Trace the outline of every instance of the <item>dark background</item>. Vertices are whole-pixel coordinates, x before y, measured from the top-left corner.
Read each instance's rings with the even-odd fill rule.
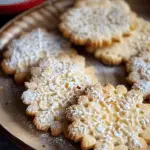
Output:
[[[5,136],[1,133],[1,129],[0,131],[0,150],[21,150],[17,147],[19,146],[14,145],[16,144],[14,143],[9,139],[7,139],[9,138]],[[7,22],[11,19],[17,15],[0,15],[0,28]]]

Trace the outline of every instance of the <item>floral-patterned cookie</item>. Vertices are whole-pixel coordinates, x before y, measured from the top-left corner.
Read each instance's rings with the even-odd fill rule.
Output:
[[[87,47],[87,51],[94,54],[96,58],[103,62],[104,64],[113,65],[118,65],[122,63],[123,62],[127,62],[131,57],[136,55],[141,51],[149,50],[150,52],[150,23],[147,21],[143,19],[139,19],[138,24],[139,24],[136,30],[133,31],[131,36],[125,38],[119,43],[115,43],[112,45],[108,47],[105,47],[96,49],[92,47]]]
[[[92,47],[100,47],[112,44],[113,41],[120,41],[123,35],[130,35],[131,30],[135,28],[137,24],[136,18],[135,14],[132,13],[128,5],[123,1],[118,0],[114,0],[114,1],[109,2],[109,5],[102,5],[99,7],[94,7],[90,6],[84,7],[75,7],[71,9],[64,13],[61,17],[61,22],[59,27],[64,36],[68,38],[74,43],[80,45],[89,45]]]
[[[53,136],[55,136],[61,133],[66,129],[64,129],[65,117],[65,111],[68,106],[75,104],[76,100],[83,92],[86,87],[96,82],[96,78],[94,74],[94,69],[91,67],[85,68],[85,61],[83,57],[78,55],[75,55],[71,57],[67,55],[62,55],[62,54],[54,58],[46,58],[41,60],[38,67],[33,67],[31,70],[32,77],[30,81],[25,83],[27,87],[27,91],[24,92],[22,96],[23,102],[28,106],[26,111],[28,115],[34,116],[34,124],[38,130],[46,131],[50,129]]]
[[[15,75],[14,76],[14,78],[17,83],[24,83],[27,79],[29,76],[30,68],[33,66],[37,65],[40,59],[51,56],[54,56],[60,53],[64,52],[64,53],[72,51],[71,53],[74,53],[71,49],[71,45],[68,41],[64,39],[56,32],[52,32],[50,33],[43,29],[39,28],[38,28],[28,33],[23,35],[17,39],[13,39],[7,47],[7,49],[3,54],[4,59],[3,60],[1,66],[2,66],[2,70],[7,74]]]
[[[68,129],[68,137],[75,141],[81,141],[81,146],[83,150],[92,148],[95,150],[138,150],[147,150],[147,145],[150,141],[150,104],[143,104],[143,96],[140,91],[133,90],[127,91],[126,87],[122,85],[115,87],[111,85],[107,85],[103,88],[100,84],[96,84],[87,88],[85,94],[78,99],[78,104],[72,106],[67,109],[66,114],[67,118],[72,122]]]

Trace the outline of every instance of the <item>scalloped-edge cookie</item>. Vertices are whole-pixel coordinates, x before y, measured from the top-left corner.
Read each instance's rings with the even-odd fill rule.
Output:
[[[37,28],[30,32],[31,33],[24,34],[17,39],[12,40],[7,47],[7,49],[3,54],[4,59],[3,60],[1,66],[2,66],[2,70],[7,74],[11,74],[12,75],[14,74],[15,81],[18,83],[22,83],[27,79],[30,67],[31,67],[37,64],[41,58],[47,57],[52,55],[56,55],[61,52],[66,51],[70,52],[71,48],[71,44],[66,40],[61,37],[58,33],[54,31],[50,33],[49,33],[45,30],[41,28]]]
[[[107,0],[76,0],[74,7],[80,7],[78,8],[83,7],[88,7],[86,6],[93,7],[105,6],[109,5],[109,2],[111,1]]]
[[[148,50],[150,51],[150,23],[147,21],[140,18],[138,21],[140,23],[138,23],[139,25],[135,31],[133,31],[131,36],[127,38],[121,39],[123,40],[119,43],[114,43],[112,46],[108,47],[100,48],[96,49],[91,47],[87,47],[87,51],[91,53],[94,53],[95,57],[105,64],[112,65],[118,65],[129,60],[132,56],[136,55],[139,51]]]
[[[59,26],[60,30],[66,38],[68,38],[74,43],[78,45],[89,45],[92,47],[100,47],[112,44],[113,41],[120,41],[121,37],[127,35],[125,36],[130,35],[131,30],[135,29],[137,23],[136,19],[136,15],[132,13],[129,7],[125,2],[116,0],[115,1],[111,1],[109,5],[105,6],[101,5],[100,7],[85,7],[73,8],[64,13],[61,17],[61,22]]]
[[[126,65],[126,69],[128,73],[127,81],[131,84],[133,89],[138,89],[142,91],[145,99],[149,98],[150,94],[150,51],[143,51],[143,52],[138,55],[139,56],[133,57],[128,61]]]
[[[34,117],[33,123],[38,130],[46,131],[50,129],[53,136],[57,136],[64,131],[65,133],[65,111],[67,107],[71,105],[76,103],[76,100],[80,94],[82,94],[84,90],[87,86],[92,84],[96,82],[96,78],[93,67],[85,68],[85,61],[83,57],[77,55],[70,57],[67,55],[62,55],[62,54],[54,58],[46,58],[41,60],[38,67],[33,67],[31,70],[32,77],[30,81],[25,83],[27,87],[27,91],[24,92],[22,96],[23,102],[24,104],[28,105],[26,112],[29,115]]]
[[[147,150],[148,146],[147,144],[150,143],[150,104],[143,104],[143,96],[141,92],[136,90],[127,91],[126,87],[122,85],[118,85],[116,88],[109,84],[103,87],[99,84],[95,84],[97,85],[90,86],[85,90],[85,94],[78,99],[78,104],[73,105],[66,110],[66,115],[69,120],[73,122],[68,126],[68,137],[75,141],[81,141],[81,146],[83,150],[92,148],[95,150],[138,150]]]

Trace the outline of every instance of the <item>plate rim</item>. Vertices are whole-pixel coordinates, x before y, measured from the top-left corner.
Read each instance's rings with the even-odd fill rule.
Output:
[[[7,32],[7,29],[11,26],[17,21],[21,20],[21,18],[29,14],[34,11],[39,9],[43,7],[48,3],[50,2],[45,1],[47,2],[42,3],[39,5],[29,9],[23,12],[16,16],[6,23],[0,28],[0,38],[4,36],[2,35],[6,33],[4,32]],[[5,46],[7,44],[5,44],[1,47],[0,48],[1,51]]]
[[[45,6],[45,4],[46,6],[48,2],[49,3],[51,2],[49,2],[45,1],[47,2],[41,3],[41,4],[30,9],[23,12],[12,19],[5,24],[0,28],[0,37],[2,37],[3,33],[7,32],[7,28],[11,27],[12,26],[14,22],[19,20],[23,17],[31,13],[36,10],[36,11]],[[24,141],[23,141],[17,137],[16,137],[12,131],[8,131],[10,130],[6,127],[4,127],[4,126],[0,121],[0,130],[2,127],[1,133],[7,136],[10,136],[8,137],[10,140],[14,140],[14,143],[17,143],[20,148],[20,145],[22,149],[22,146],[28,147],[28,149],[32,149],[30,150],[35,149],[29,145],[29,144]],[[1,48],[0,47],[0,51],[4,48],[6,44]],[[51,6],[53,2],[56,2],[60,0],[56,0],[52,2],[51,3]]]

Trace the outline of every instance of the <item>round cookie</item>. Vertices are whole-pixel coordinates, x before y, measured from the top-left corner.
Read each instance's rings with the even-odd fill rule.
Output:
[[[78,99],[78,104],[72,106],[67,109],[66,114],[67,118],[72,122],[68,128],[68,137],[75,141],[81,141],[81,145],[82,149],[86,149],[103,150],[122,150],[120,149],[127,150],[147,150],[148,145],[146,144],[150,142],[150,104],[143,104],[143,96],[140,92],[135,90],[127,91],[126,87],[121,85],[117,86],[116,88],[111,85],[107,85],[103,87],[99,84],[87,87],[85,94]]]
[[[149,22],[142,19],[139,19],[138,23],[139,25],[135,31],[133,31],[131,36],[129,37],[124,38],[120,43],[115,43],[112,45],[108,47],[98,48],[96,49],[91,47],[87,47],[87,51],[91,53],[94,53],[95,57],[101,61],[105,64],[112,65],[118,65],[129,60],[132,56],[136,55],[137,53],[141,51],[148,50],[150,51],[150,24]]]
[[[66,124],[65,112],[66,108],[71,105],[76,103],[76,99],[81,95],[86,87],[96,82],[96,78],[94,74],[94,69],[91,67],[85,68],[85,61],[83,57],[77,55],[72,57],[62,54],[54,58],[46,58],[40,61],[39,66],[31,69],[32,78],[31,78],[30,82],[25,83],[27,90],[23,93],[22,98],[24,104],[28,105],[26,112],[29,115],[34,117],[33,123],[37,129],[42,131],[46,131],[50,129],[53,136],[57,136],[61,133],[66,131],[66,127],[65,122]]]
[[[71,44],[66,40],[61,37],[57,32],[53,32],[49,33],[43,29],[39,28],[34,30],[29,33],[23,35],[17,39],[12,40],[10,44],[7,47],[7,51],[4,52],[3,55],[4,58],[1,65],[2,66],[2,70],[7,74],[9,74],[14,75],[15,81],[18,83],[23,83],[29,76],[29,72],[30,68],[38,63],[40,59],[50,56],[54,56],[61,52],[65,52],[74,53],[76,52],[71,50]]]
[[[74,43],[80,45],[89,45],[92,47],[100,47],[108,45],[111,45],[113,41],[120,41],[121,37],[125,35],[130,35],[131,30],[134,29],[137,23],[135,14],[132,13],[129,7],[125,2],[116,0],[115,1],[111,1],[107,6],[102,5],[98,7],[88,7],[90,6],[85,7],[73,8],[64,13],[61,17],[61,22],[59,26],[60,29],[64,36],[68,38]]]

